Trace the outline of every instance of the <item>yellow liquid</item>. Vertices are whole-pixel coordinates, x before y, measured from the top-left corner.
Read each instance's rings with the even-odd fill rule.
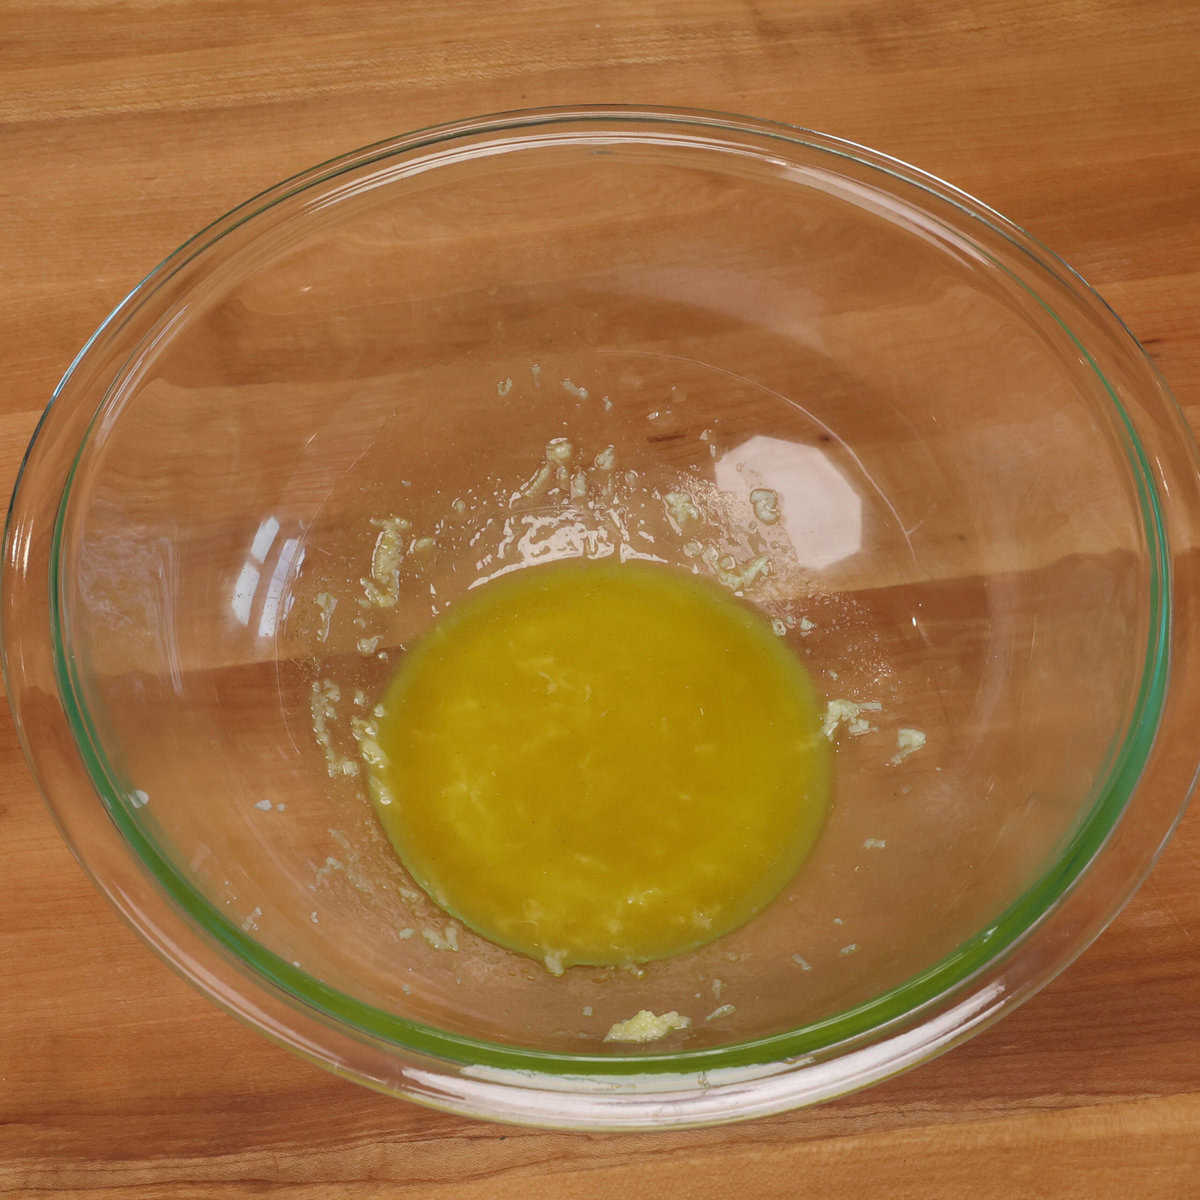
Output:
[[[407,656],[385,695],[376,739],[384,757],[373,769],[378,815],[403,863],[436,901],[481,935],[558,968],[573,964],[626,964],[675,955],[742,925],[772,899],[800,866],[820,833],[829,803],[830,745],[820,733],[819,699],[807,673],[761,617],[707,581],[658,565],[580,562],[521,571],[469,593]]]

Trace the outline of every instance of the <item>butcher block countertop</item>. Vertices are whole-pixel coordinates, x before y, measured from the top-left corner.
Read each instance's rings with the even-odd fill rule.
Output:
[[[152,265],[207,221],[280,178],[359,145],[427,124],[526,106],[620,102],[720,109],[814,127],[884,150],[957,184],[1010,216],[1074,265],[1116,308],[1153,357],[1195,427],[1200,421],[1200,7],[1195,0],[682,0],[341,0],[0,0],[0,356],[0,480],[7,495],[42,407],[73,355],[108,311]],[[1200,813],[1190,814],[1140,893],[1084,957],[1032,1001],[968,1044],[898,1079],[815,1109],[720,1129],[652,1135],[575,1135],[493,1126],[425,1110],[342,1082],[272,1045],[187,986],[140,941],[93,888],[62,842],[26,768],[6,707],[0,731],[0,1196],[94,1200],[285,1197],[290,1200],[636,1198],[885,1197],[889,1200],[1200,1198]]]

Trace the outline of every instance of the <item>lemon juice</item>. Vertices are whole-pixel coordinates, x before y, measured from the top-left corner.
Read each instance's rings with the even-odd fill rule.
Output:
[[[772,900],[805,860],[820,833],[829,806],[831,747],[821,732],[820,699],[804,667],[759,614],[709,580],[658,564],[579,561],[525,569],[467,592],[406,656],[381,701],[371,783],[379,817],[400,859],[434,900],[485,938],[543,961],[555,973],[572,964],[633,964],[689,951],[743,924]]]

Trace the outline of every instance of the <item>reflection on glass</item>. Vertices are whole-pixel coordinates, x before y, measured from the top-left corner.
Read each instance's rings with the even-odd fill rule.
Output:
[[[250,557],[259,563],[264,562],[278,532],[280,527],[279,522],[274,516],[269,516],[260,523],[253,540],[250,551]]]
[[[285,592],[286,584],[302,558],[301,541],[295,538],[288,538],[281,546],[276,564],[268,583],[258,626],[258,637],[269,637],[273,635],[280,620],[290,606],[291,594]]]
[[[235,582],[232,597],[232,607],[238,622],[243,625],[248,624],[256,590],[260,576],[260,571],[253,563],[245,562]]]
[[[266,570],[266,562],[280,530],[280,524],[276,516],[268,516],[259,525],[252,540],[247,559],[243,564],[233,586],[231,604],[236,620],[243,626],[249,625]],[[304,557],[301,539],[288,537],[281,545],[274,566],[267,577],[257,629],[258,637],[269,637],[273,635],[280,621],[290,607],[291,597],[287,590],[288,579],[299,569]]]
[[[776,495],[779,527],[786,532],[801,566],[821,569],[855,554],[862,546],[862,502],[856,491],[826,453],[817,447],[765,436],[755,436],[719,457],[715,465],[715,478],[719,490],[751,502],[751,493],[765,488]]]

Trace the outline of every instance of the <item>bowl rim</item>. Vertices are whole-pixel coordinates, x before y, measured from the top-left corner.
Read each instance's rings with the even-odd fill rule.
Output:
[[[1126,729],[1089,813],[1056,860],[1005,912],[935,964],[874,998],[812,1024],[768,1037],[705,1049],[612,1056],[551,1053],[468,1038],[387,1013],[327,986],[259,944],[194,889],[141,830],[123,789],[107,762],[82,696],[62,618],[63,536],[74,474],[104,403],[99,401],[67,469],[49,538],[48,618],[56,697],[87,777],[121,839],[182,918],[196,926],[210,943],[209,974],[218,961],[232,965],[253,987],[275,989],[287,1004],[357,1038],[443,1064],[522,1077],[697,1076],[804,1061],[898,1029],[947,1006],[1054,914],[1107,844],[1137,788],[1158,733],[1168,692],[1173,582],[1162,496],[1134,420],[1087,347],[1032,284],[989,256],[993,265],[1029,292],[1064,333],[1103,385],[1125,434],[1127,463],[1136,487],[1148,560],[1150,620],[1141,682]],[[104,320],[69,365],[35,431],[19,472],[6,527],[3,667],[10,698],[20,696],[20,682],[13,674],[6,620],[18,572],[12,566],[20,521],[18,498],[27,485],[31,456],[86,359],[104,339],[111,340],[174,274],[231,233],[285,201],[376,163],[439,151],[466,138],[527,136],[568,126],[605,127],[631,142],[666,128],[705,132],[716,150],[765,142],[845,159],[954,210],[998,235],[1061,285],[1093,304],[1145,362],[1144,353],[1124,325],[1078,274],[1007,219],[953,186],[887,155],[812,130],[720,113],[674,108],[605,105],[524,110],[426,128],[340,155],[260,192],[196,233],[153,269]],[[13,702],[18,730],[44,796],[77,856],[140,932],[179,969],[181,965],[169,934],[152,936],[138,903],[121,903],[95,872],[38,767],[18,701]],[[262,1029],[250,1000],[238,988],[200,982],[201,988]],[[1139,882],[1182,812],[1186,796],[1138,874]],[[1091,940],[1090,936],[1036,986],[1056,974]],[[196,981],[201,972],[185,967],[183,972]],[[412,1087],[384,1086],[411,1095]],[[313,1056],[334,1066],[320,1050]],[[1149,366],[1164,396],[1170,395]]]

